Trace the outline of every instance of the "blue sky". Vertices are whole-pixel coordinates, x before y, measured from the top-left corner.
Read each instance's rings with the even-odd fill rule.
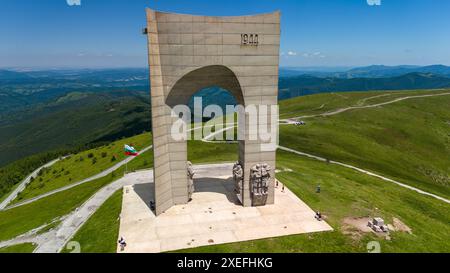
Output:
[[[139,33],[145,25],[145,7],[150,7],[160,10],[182,13],[216,15],[242,15],[269,12],[279,9],[282,13],[281,66],[357,66],[375,64],[395,65],[400,64],[415,64],[419,65],[438,64],[450,65],[450,1],[440,0],[381,0],[381,6],[369,6],[366,0],[101,0],[81,0],[81,6],[68,6],[65,0],[0,0],[0,67],[143,67],[147,66],[146,51],[146,38]]]

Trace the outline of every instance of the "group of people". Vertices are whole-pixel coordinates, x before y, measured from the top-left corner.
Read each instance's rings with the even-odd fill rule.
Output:
[[[286,185],[282,184],[282,191],[284,194],[285,190],[285,186]],[[279,182],[280,181],[276,180],[276,188],[280,187],[279,186]]]
[[[315,215],[315,219],[319,221],[322,221],[323,219],[322,213],[319,211],[317,211]],[[321,187],[319,184],[316,189],[316,193],[321,193]],[[279,182],[280,181],[276,180],[276,188],[280,187],[279,186]],[[283,183],[282,186],[282,192],[285,192],[285,187]]]

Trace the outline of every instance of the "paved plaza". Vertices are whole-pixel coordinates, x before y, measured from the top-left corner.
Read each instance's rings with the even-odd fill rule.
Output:
[[[123,204],[120,227],[120,235],[126,239],[127,245],[125,253],[156,253],[210,245],[245,241],[297,234],[331,231],[331,227],[325,221],[319,222],[314,217],[316,213],[286,188],[283,193],[280,186],[275,189],[275,204],[261,207],[244,207],[240,205],[234,192],[234,183],[231,176],[208,178],[208,173],[201,173],[195,181],[196,191],[193,196],[193,200],[186,205],[178,205],[171,208],[164,213],[156,217],[149,207],[150,200],[153,200],[153,183],[128,186],[124,188]],[[231,168],[230,164],[226,168]]]

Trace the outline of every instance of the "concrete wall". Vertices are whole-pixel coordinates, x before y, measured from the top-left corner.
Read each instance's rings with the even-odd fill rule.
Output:
[[[187,162],[187,145],[185,141],[175,141],[171,138],[170,131],[172,120],[170,116],[170,107],[179,104],[187,104],[191,96],[204,87],[219,86],[230,91],[242,105],[277,105],[280,29],[280,12],[251,16],[229,17],[214,17],[185,15],[157,12],[147,8],[149,61],[150,66],[155,169],[155,200],[158,215],[174,205],[188,203],[186,160]],[[251,206],[249,183],[250,168],[259,163],[266,162],[272,166],[273,178],[276,165],[275,151],[261,152],[261,141],[246,140],[240,142],[239,159],[244,168],[245,175],[243,205]],[[258,34],[258,45],[242,45],[242,34]],[[273,181],[270,189],[269,204],[274,202]],[[254,133],[246,127],[246,135],[249,136]]]

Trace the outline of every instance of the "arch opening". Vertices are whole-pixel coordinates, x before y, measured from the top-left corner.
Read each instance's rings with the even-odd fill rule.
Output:
[[[188,105],[191,98],[197,91],[207,88],[216,87],[227,90],[234,96],[238,104],[244,105],[244,96],[238,79],[234,72],[227,67],[222,65],[214,65],[212,66],[206,66],[190,72],[185,75],[175,83],[166,99],[166,104],[171,107],[179,105]]]

